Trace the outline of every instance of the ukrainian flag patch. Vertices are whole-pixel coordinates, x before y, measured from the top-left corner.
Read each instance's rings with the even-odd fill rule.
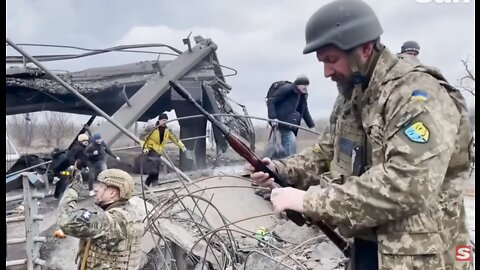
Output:
[[[427,143],[429,139],[429,131],[427,127],[421,122],[415,122],[404,130],[404,134],[406,135],[408,139],[416,143]]]
[[[417,101],[426,101],[428,98],[428,94],[423,90],[414,90],[411,95],[411,96],[410,100]]]

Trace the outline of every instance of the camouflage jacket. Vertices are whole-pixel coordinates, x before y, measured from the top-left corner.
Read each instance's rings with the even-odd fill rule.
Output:
[[[360,176],[351,176],[341,185],[333,184],[320,190],[308,190],[304,200],[304,208],[307,215],[315,219],[320,219],[339,226],[345,226],[355,233],[360,233],[365,229],[375,228],[379,251],[384,254],[412,255],[417,254],[440,254],[447,251],[454,252],[453,243],[459,243],[454,238],[460,234],[465,235],[465,224],[462,188],[461,184],[467,177],[469,170],[469,159],[468,148],[472,136],[465,105],[463,98],[457,90],[440,83],[444,78],[434,70],[430,70],[413,61],[402,61],[385,49],[380,56],[362,100],[362,125],[372,149],[372,167],[365,173]],[[275,163],[280,176],[286,178],[293,186],[306,188],[319,183],[319,174],[324,166],[323,162],[332,153],[320,143],[316,152],[312,149],[307,152]]]

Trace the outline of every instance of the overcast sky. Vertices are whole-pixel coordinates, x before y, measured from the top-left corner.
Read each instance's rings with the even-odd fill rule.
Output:
[[[199,35],[210,38],[218,45],[217,53],[221,64],[235,68],[239,75],[227,78],[227,82],[234,87],[230,97],[246,106],[251,115],[266,116],[264,98],[269,85],[276,80],[294,80],[297,75],[306,74],[310,79],[309,107],[313,118],[328,117],[337,93],[334,83],[323,77],[323,65],[318,63],[314,54],[303,55],[304,39],[304,28],[307,20],[321,5],[331,1],[315,0],[203,0],[199,1],[171,0],[132,1],[128,0],[8,0],[7,5],[7,37],[17,43],[41,43],[71,45],[98,49],[124,44],[149,43],[166,43],[183,51],[187,48],[181,42],[192,30],[192,36]],[[435,3],[449,0],[367,0],[377,14],[384,29],[382,41],[395,54],[405,40],[417,40],[421,46],[420,58],[423,63],[440,68],[448,79],[455,85],[464,72],[460,60],[470,56],[470,65],[475,66],[475,23],[474,0],[454,0],[461,3]],[[144,60],[152,60],[153,56],[145,54],[110,53],[106,55],[47,64],[50,68],[76,71],[91,67],[114,65]],[[28,47],[24,47],[31,53],[75,53],[79,51],[57,51]],[[470,106],[474,106],[474,99],[465,93]],[[227,75],[231,71],[223,70]]]

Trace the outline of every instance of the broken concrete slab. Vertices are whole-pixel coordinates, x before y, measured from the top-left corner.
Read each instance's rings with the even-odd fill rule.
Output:
[[[250,182],[246,179],[240,177],[228,176],[218,176],[216,177],[207,178],[203,181],[200,181],[188,187],[189,191],[208,200],[215,206],[225,219],[231,222],[247,219],[254,216],[267,215],[273,212],[270,202],[264,200],[253,193]],[[254,232],[261,226],[268,228],[273,227],[277,220],[273,215],[269,215],[239,222],[232,226],[250,232]],[[205,212],[206,219],[212,228],[222,227],[224,222],[217,211],[212,207],[208,207],[206,202],[199,201],[195,212],[200,216]],[[194,209],[194,204],[191,198],[186,198],[182,200],[188,209]],[[179,196],[189,193],[184,190],[179,192]]]
[[[326,242],[322,242],[313,248],[312,251],[311,255],[310,255],[313,260],[315,260],[319,261],[323,259],[336,258],[343,257],[343,253],[336,247],[330,243]]]
[[[268,255],[256,252],[253,252],[249,254],[247,259],[244,265],[244,270],[269,270],[273,269],[277,265],[278,261],[268,256]],[[286,270],[293,269],[283,264],[279,264],[275,269],[280,270]]]
[[[281,239],[290,243],[299,244],[312,238],[322,233],[306,225],[299,227],[294,223],[288,220],[280,220],[273,229],[273,233]],[[325,240],[326,237],[323,239],[312,240],[311,244],[318,243]]]

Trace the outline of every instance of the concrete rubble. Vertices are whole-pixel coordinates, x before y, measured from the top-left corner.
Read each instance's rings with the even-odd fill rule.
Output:
[[[248,179],[240,177],[243,172],[243,163],[236,162],[239,165],[225,166],[187,173],[193,179],[192,183],[178,181],[178,176],[174,173],[164,174],[161,184],[142,192],[139,175],[135,177],[137,197],[131,199],[141,212],[145,213],[145,224],[150,227],[144,238],[143,246],[142,269],[176,269],[171,265],[166,267],[166,261],[173,261],[185,267],[180,269],[201,269],[204,263],[206,269],[289,269],[344,269],[346,260],[340,251],[316,228],[304,226],[300,227],[289,221],[273,215],[270,202],[254,194],[254,189]],[[78,240],[72,237],[57,239],[52,237],[52,233],[56,228],[55,221],[57,200],[47,196],[39,205],[42,214],[47,215],[40,225],[41,234],[48,238],[41,251],[41,257],[47,261],[48,269],[75,269],[76,265],[74,260],[77,250]],[[474,217],[474,197],[466,197],[466,207],[472,239],[475,240]],[[8,225],[9,237],[19,237],[23,229],[21,224]],[[9,258],[22,257],[23,247],[18,245],[9,248]],[[80,207],[94,207],[86,189],[79,203]],[[22,205],[8,205],[7,211],[12,216],[22,214]],[[145,196],[147,203],[147,213],[143,202],[141,196]]]

